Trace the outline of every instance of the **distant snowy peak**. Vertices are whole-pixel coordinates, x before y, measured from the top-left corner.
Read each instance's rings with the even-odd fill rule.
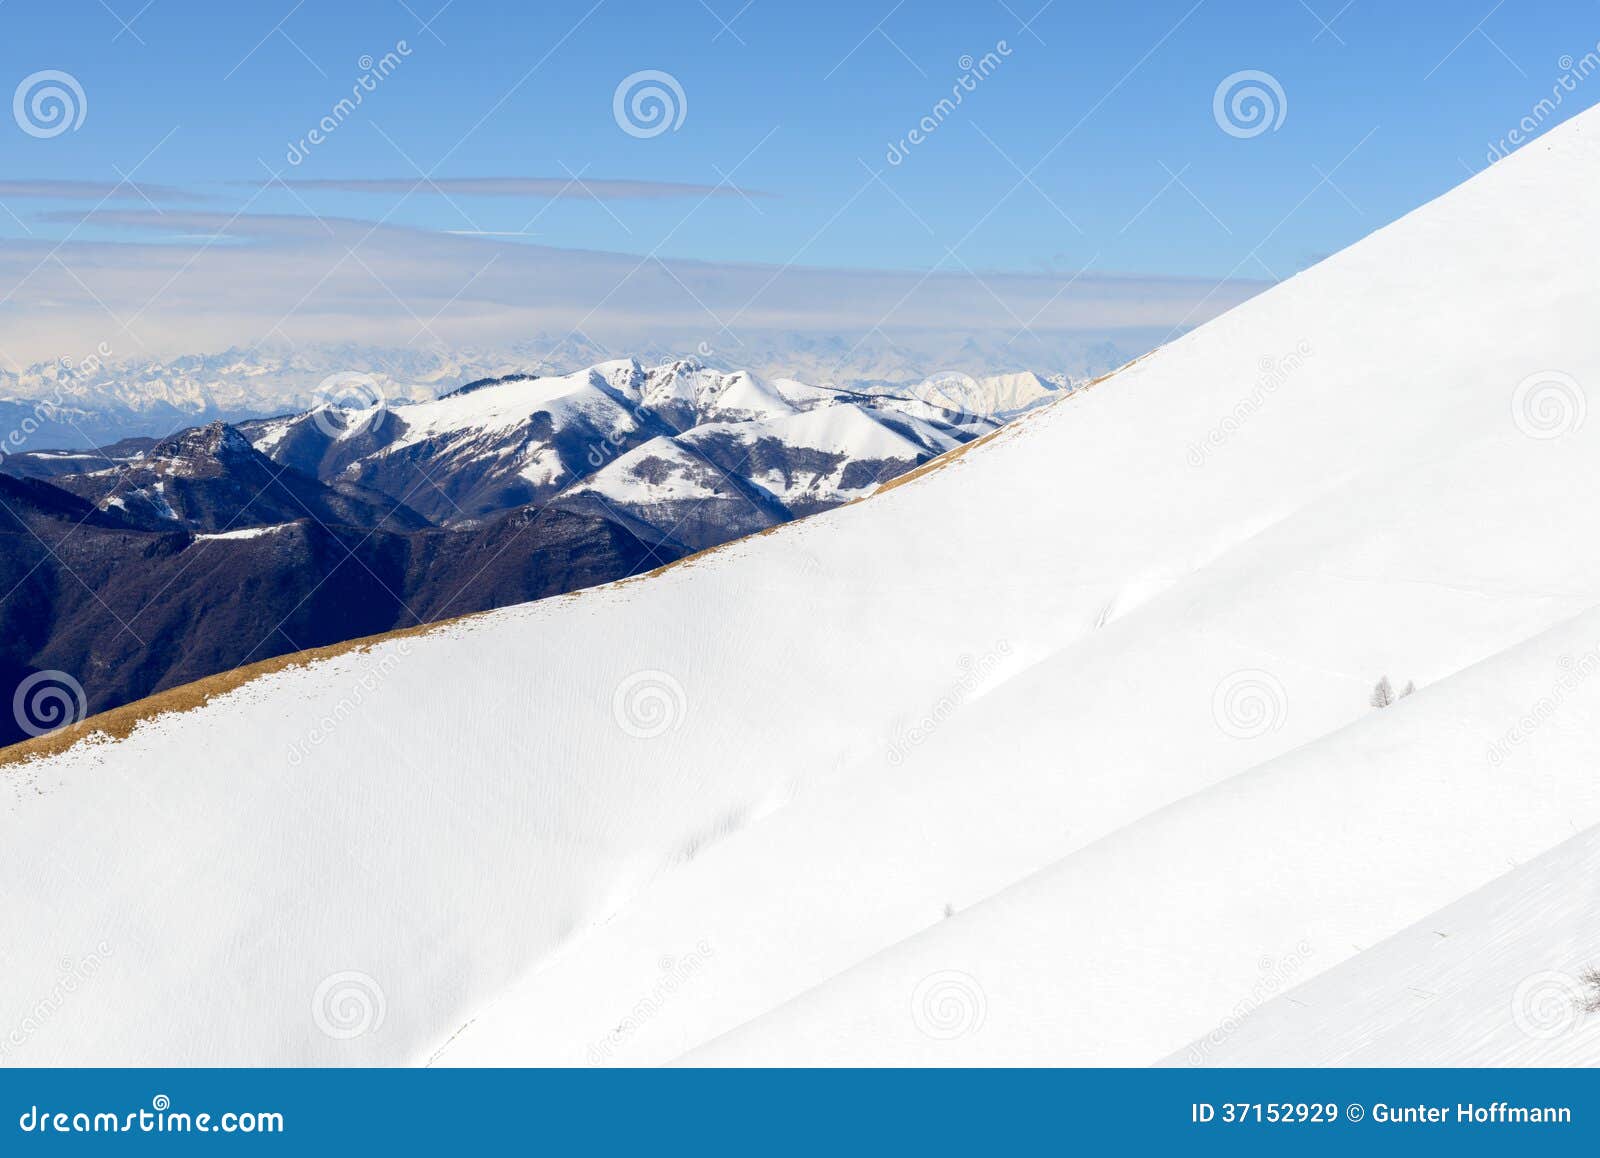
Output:
[[[978,419],[1000,419],[1023,412],[1071,388],[1070,384],[1050,383],[1031,371],[979,377],[956,372],[947,372],[930,376],[910,389],[911,396],[957,419],[966,416]]]
[[[671,425],[682,431],[706,422],[744,421],[793,415],[797,409],[775,388],[748,371],[725,373],[709,369],[697,361],[683,360],[645,372],[642,388],[642,401]]]
[[[0,370],[0,419],[36,412],[45,418],[31,442],[40,448],[93,446],[135,435],[159,437],[173,430],[216,419],[236,420],[315,405],[330,375],[358,372],[390,401],[430,398],[457,382],[520,371],[526,365],[505,354],[339,346],[302,351],[279,351],[262,348],[149,360],[118,358],[104,350],[84,359],[44,362],[16,371]]]

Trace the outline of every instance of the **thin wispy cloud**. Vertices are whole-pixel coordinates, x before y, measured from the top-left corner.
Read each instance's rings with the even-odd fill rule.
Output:
[[[634,179],[594,178],[576,176],[548,177],[409,178],[332,178],[310,179],[279,178],[264,184],[285,186],[302,191],[324,191],[369,194],[431,194],[445,196],[522,197],[546,199],[643,200],[696,197],[728,197],[773,198],[777,194],[722,184],[715,185]]]
[[[284,240],[331,237],[339,226],[369,228],[369,223],[344,217],[313,217],[300,214],[234,213],[180,209],[163,211],[131,208],[94,208],[86,212],[68,209],[42,211],[31,215],[32,220],[46,223],[147,232],[174,233],[201,236],[225,236],[237,239]]]
[[[134,200],[189,203],[207,200],[205,195],[165,185],[129,182],[114,182],[79,180],[31,179],[0,179],[0,197],[20,199],[107,201]]]
[[[970,336],[984,366],[1051,367],[1088,342],[1109,340],[1133,353],[1159,341],[1175,327],[1196,325],[1263,289],[1261,282],[1117,274],[1093,269],[1061,274],[977,273],[956,265],[924,272],[688,260],[564,248],[493,236],[464,237],[428,229],[331,217],[106,207],[86,215],[58,209],[42,216],[88,228],[140,231],[150,240],[97,240],[81,231],[41,259],[42,241],[0,242],[0,350],[17,362],[45,360],[105,342],[122,354],[167,355],[252,346],[260,342],[406,344],[420,341],[486,348],[543,334],[579,334],[619,351],[658,345],[687,352],[707,346],[738,362],[741,351],[779,334],[788,348],[809,350],[825,366],[855,360],[876,342],[944,349]]]

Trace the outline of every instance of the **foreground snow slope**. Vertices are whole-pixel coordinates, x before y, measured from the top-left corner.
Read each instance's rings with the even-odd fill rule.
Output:
[[[866,962],[688,1057],[695,1064],[1146,1064],[1192,1042],[1182,1056],[1207,1060],[1220,1039],[1222,1064],[1361,1063],[1328,1049],[1330,1036],[1354,1044],[1416,1002],[1407,985],[1414,954],[1394,954],[1365,971],[1363,950],[1600,819],[1600,680],[1577,684],[1556,717],[1503,765],[1485,758],[1494,733],[1527,711],[1563,672],[1561,657],[1594,652],[1600,633],[1597,610],[1320,740],[1163,809]],[[1500,935],[1522,937],[1513,969],[1470,962],[1485,1015],[1472,1023],[1437,1017],[1406,1058],[1408,1064],[1436,1064],[1474,1050],[1466,1035],[1484,1032],[1494,1047],[1476,1051],[1479,1064],[1511,1061],[1529,1042],[1514,1013],[1518,984],[1537,970],[1578,969],[1584,955],[1532,933],[1549,915],[1530,906],[1504,915]],[[1351,958],[1366,990],[1328,986],[1345,998],[1316,1018],[1316,980],[1289,995],[1272,1037],[1267,1018],[1243,1023],[1259,1048],[1229,1050],[1231,1026],[1254,1001]],[[1568,911],[1594,914],[1593,861],[1579,856],[1553,886]],[[1436,926],[1487,940],[1481,905],[1465,918]]]
[[[1248,1002],[1213,1032],[1181,1049],[1167,1064],[1241,1066],[1264,1064],[1388,1066],[1401,1065],[1593,1065],[1600,1052],[1600,996],[1590,971],[1600,963],[1600,828],[1591,828],[1534,861],[1520,867],[1290,993]]]
[[[1527,709],[1555,629],[1600,604],[1600,542],[1589,532],[1600,475],[1600,423],[1545,429],[1548,402],[1600,378],[1592,277],[1571,255],[1600,251],[1589,193],[1600,173],[1594,116],[1578,117],[1451,194],[1092,388],[1030,414],[945,466],[865,500],[636,581],[467,621],[266,679],[128,737],[9,771],[1,889],[13,899],[15,934],[0,946],[0,1024],[17,1022],[56,981],[61,961],[106,946],[102,966],[15,1050],[31,1062],[666,1061],[714,1041],[703,1057],[738,1060],[1157,1060],[1202,1035],[1251,985],[1259,960],[1313,937],[1323,970],[1600,820],[1590,754],[1558,717],[1514,751],[1532,770],[1489,766],[1486,748]],[[922,977],[989,971],[985,1029],[953,1038],[906,1029]],[[1424,690],[1374,718],[1366,697],[1383,673]],[[1396,813],[1354,823],[1350,785],[1376,792]]]

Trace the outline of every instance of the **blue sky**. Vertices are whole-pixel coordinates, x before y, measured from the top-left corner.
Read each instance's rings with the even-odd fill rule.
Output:
[[[7,0],[0,4],[0,76],[16,95],[0,145],[0,369],[106,344],[128,357],[288,342],[504,343],[532,333],[609,348],[754,350],[756,331],[800,333],[855,353],[911,334],[984,335],[964,356],[983,366],[1085,367],[1165,341],[1460,183],[1527,117],[1541,134],[1600,98],[1600,0],[1378,2],[1374,0],[1165,0],[1093,6],[1059,0],[824,0],[803,5],[766,0],[568,0],[526,5],[450,0],[260,0],[222,5],[162,0]],[[648,72],[675,107],[670,127],[630,118],[627,78]],[[29,100],[55,86],[79,115]],[[925,358],[944,364],[953,351],[924,341]]]
[[[1093,5],[1035,0],[783,4],[770,0],[638,4],[615,0],[519,5],[430,0],[199,5],[166,0],[10,1],[0,11],[0,59],[8,85],[44,67],[77,77],[89,104],[82,128],[45,140],[7,131],[2,148],[8,177],[115,181],[152,150],[137,179],[195,191],[226,213],[245,205],[267,164],[294,179],[384,178],[453,177],[617,178],[714,186],[723,179],[771,197],[564,200],[302,190],[305,206],[280,188],[257,198],[250,211],[334,214],[449,229],[529,230],[541,244],[728,260],[917,269],[955,258],[977,270],[1096,270],[1205,275],[1285,276],[1454,184],[1556,83],[1562,56],[1581,57],[1600,41],[1600,6],[1588,0],[1517,4],[1318,0],[1238,3],[1215,0]],[[681,127],[643,140],[617,129],[612,94],[622,77],[645,68],[672,73],[686,94]],[[1211,102],[1219,80],[1243,68],[1270,72],[1286,95],[1282,126],[1249,139],[1219,131]],[[355,83],[363,55],[378,57],[404,40],[411,53],[301,165],[288,166],[284,155]],[[1004,40],[1011,52],[900,165],[887,165],[884,152],[951,90],[964,55],[980,57]],[[63,204],[6,196],[10,210],[42,234],[66,227],[28,216]],[[1600,97],[1600,76],[1567,97],[1561,118]],[[0,228],[15,238],[23,227],[0,213]]]

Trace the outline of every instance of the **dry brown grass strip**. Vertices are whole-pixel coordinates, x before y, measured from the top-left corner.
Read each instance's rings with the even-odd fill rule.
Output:
[[[265,675],[310,664],[369,647],[382,641],[419,636],[467,617],[463,616],[283,655],[226,671],[137,700],[89,717],[77,723],[45,735],[0,748],[0,767],[59,754],[95,735],[119,740],[127,737],[141,721],[162,715],[189,711]]]

